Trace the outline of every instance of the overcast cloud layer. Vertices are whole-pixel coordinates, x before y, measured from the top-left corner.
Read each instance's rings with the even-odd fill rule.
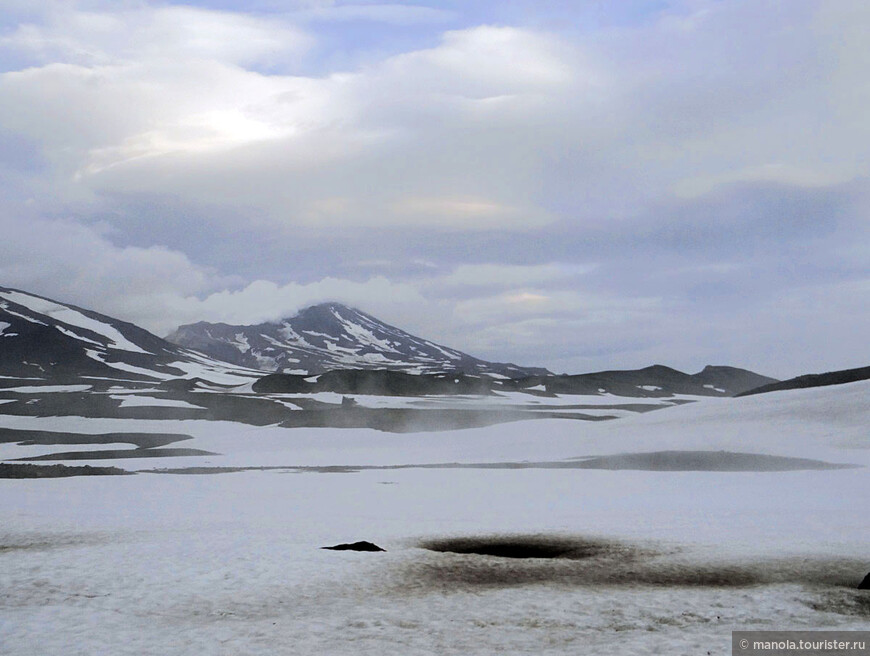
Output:
[[[0,2],[0,283],[93,308],[165,334],[179,324],[202,320],[248,323],[284,317],[313,302],[339,299],[407,330],[485,358],[574,372],[662,363],[693,371],[708,363],[738,365],[779,377],[869,364],[870,302],[870,5],[862,0],[555,2],[241,2],[204,0],[186,5],[163,2]]]

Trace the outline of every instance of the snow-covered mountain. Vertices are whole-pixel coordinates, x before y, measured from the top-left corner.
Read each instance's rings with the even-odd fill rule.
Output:
[[[17,290],[0,287],[0,375],[7,377],[38,378],[73,378],[84,377],[139,380],[163,380],[198,377],[215,382],[240,384],[258,376],[258,372],[241,370],[170,343],[137,326],[98,313]]]
[[[182,326],[166,338],[172,343],[201,351],[213,357],[242,366],[289,373],[312,374],[338,369],[384,369],[414,373],[458,372],[514,377],[549,374],[546,369],[489,362],[415,336],[360,311],[337,303],[324,303],[306,308],[293,317],[272,323],[244,326],[202,322]]]

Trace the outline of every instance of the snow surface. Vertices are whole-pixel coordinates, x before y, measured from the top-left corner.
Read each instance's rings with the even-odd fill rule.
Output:
[[[240,385],[252,382],[252,379],[257,379],[263,376],[263,372],[225,364],[212,360],[192,351],[186,351],[186,355],[190,357],[191,361],[176,361],[169,363],[169,366],[184,372],[187,378],[201,378],[217,384]]]
[[[47,326],[48,324],[34,318],[14,311],[8,307],[8,303],[0,302],[0,307],[7,313],[20,318],[34,324],[42,325]]]
[[[87,356],[101,363],[113,368],[130,373],[138,374],[152,378],[157,378],[166,380],[177,377],[171,374],[135,366],[122,362],[110,362],[106,360],[106,354],[90,349],[85,349]]]
[[[21,393],[19,394],[58,393],[81,392],[92,389],[92,385],[80,384],[72,384],[68,385],[52,385],[30,386],[22,386],[6,388],[0,388],[3,391]]]
[[[382,469],[343,473],[298,473],[288,469],[207,475],[140,474],[136,476],[0,481],[0,652],[15,654],[427,654],[729,654],[732,629],[866,629],[867,615],[843,611],[860,593],[847,589],[867,573],[870,442],[870,382],[728,399],[711,399],[602,423],[541,419],[452,432],[395,435],[369,430],[255,428],[227,422],[0,416],[0,427],[97,433],[120,430],[188,433],[195,437],[178,445],[221,452],[221,456],[93,462],[145,469],[199,465],[255,464],[265,466],[500,462],[573,458],[586,455],[678,449],[726,450],[821,459],[865,466],[857,469],[780,472],[668,472],[535,469]],[[639,571],[658,567],[667,573],[722,566],[729,572],[774,571],[778,582],[742,586],[583,584],[584,561],[554,563],[429,552],[419,546],[422,538],[507,533],[597,536],[659,552],[630,564]],[[320,546],[369,539],[388,550],[379,554],[321,551]]]
[[[172,399],[132,394],[128,395],[113,394],[109,397],[117,400],[121,400],[119,407],[139,407],[144,406],[153,407],[157,406],[168,407],[177,407],[184,408],[203,409],[203,407],[191,404],[185,401]]]

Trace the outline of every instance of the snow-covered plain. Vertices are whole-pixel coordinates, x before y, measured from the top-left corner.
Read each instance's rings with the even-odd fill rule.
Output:
[[[77,461],[68,464],[115,464],[130,470],[188,467],[264,466],[278,468],[206,475],[143,473],[133,476],[0,481],[0,653],[23,654],[646,654],[728,654],[733,629],[866,629],[869,593],[852,590],[869,570],[870,382],[729,399],[711,399],[604,422],[541,419],[449,432],[393,434],[366,429],[286,429],[197,420],[177,421],[1,416],[0,427],[93,433],[119,431],[183,433],[195,438],[177,444],[222,455],[172,458]],[[354,465],[549,462],[585,456],[670,450],[729,451],[806,458],[861,466],[851,469],[782,472],[606,471],[572,469],[390,468],[351,470]],[[512,559],[430,551],[421,545],[430,538],[513,534],[601,540],[611,551],[587,560]],[[331,552],[318,547],[367,539],[387,549],[386,553]],[[2,458],[21,457],[24,447],[3,445]],[[332,467],[318,472],[295,469],[303,466]],[[38,449],[73,451],[68,445]]]

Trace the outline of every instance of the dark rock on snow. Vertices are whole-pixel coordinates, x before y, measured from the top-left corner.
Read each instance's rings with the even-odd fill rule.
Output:
[[[322,547],[322,549],[330,550],[345,551],[381,552],[385,552],[386,550],[368,541],[359,541],[354,543],[345,543],[326,547]]]

